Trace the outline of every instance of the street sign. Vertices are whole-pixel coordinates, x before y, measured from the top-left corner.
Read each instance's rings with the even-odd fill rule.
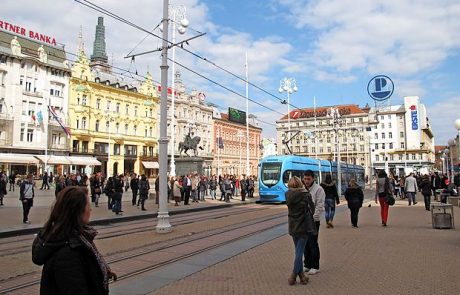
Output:
[[[392,80],[387,76],[383,75],[378,75],[374,77],[369,81],[367,88],[368,93],[373,100],[380,101],[384,101],[390,98],[393,93],[394,89],[394,84]]]

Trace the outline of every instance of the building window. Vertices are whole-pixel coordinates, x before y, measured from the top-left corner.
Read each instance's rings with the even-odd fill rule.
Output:
[[[116,123],[116,134],[119,134],[119,123]]]
[[[416,160],[416,154],[412,154],[412,160]]]
[[[149,129],[149,137],[153,137],[153,129],[151,126]]]
[[[149,117],[152,118],[153,118],[153,109],[149,109]]]
[[[148,137],[148,131],[146,127],[145,130],[144,137]]]
[[[327,148],[327,152],[330,153],[331,153],[331,148],[329,145]]]
[[[99,109],[100,109],[100,105],[101,99],[98,98],[96,101],[96,108]]]
[[[125,134],[128,135],[128,124],[125,124]]]
[[[320,147],[319,150],[320,153],[323,153],[324,152],[323,147]]]
[[[98,132],[99,130],[100,121],[98,120],[96,120],[95,125],[95,131]]]
[[[360,147],[360,152],[364,152],[365,147],[366,146],[362,145]]]
[[[84,153],[88,153],[88,149],[89,143],[88,141],[83,141],[82,144],[82,152]]]
[[[409,160],[409,154],[406,154],[406,160]]]
[[[109,111],[111,107],[111,101],[107,101],[107,105],[106,109]]]
[[[147,153],[148,147],[147,146],[143,146],[143,149],[142,156],[146,156],[149,154]]]
[[[134,109],[134,116],[137,116],[138,114],[138,106],[135,106]]]
[[[132,156],[137,156],[137,146],[133,145],[125,145],[125,155]]]
[[[389,143],[389,149],[393,149],[393,143]]]
[[[378,144],[375,144],[375,148],[377,151],[378,147]]]
[[[126,104],[125,109],[125,114],[128,115],[129,113],[129,104]]]
[[[389,132],[389,139],[392,139],[392,132]]]
[[[85,106],[86,106],[87,102],[87,95],[84,94],[82,100],[82,105]]]
[[[374,136],[375,139],[378,139],[378,133],[375,133]]]
[[[20,141],[23,142],[24,141],[25,129],[26,128],[21,128],[20,135]]]
[[[400,132],[400,138],[404,138],[404,132]]]
[[[137,125],[134,125],[133,129],[135,137],[136,135],[137,137]]]
[[[403,159],[403,155],[399,155],[399,161],[402,161]]]
[[[108,133],[110,129],[110,122],[108,121],[106,121],[106,132]]]
[[[80,127],[80,123],[79,119],[76,119],[76,129],[79,129]]]
[[[381,123],[381,128],[384,129],[385,128],[385,124],[383,123]]]
[[[35,113],[35,102],[29,102],[28,110],[28,114],[29,116],[33,116]]]
[[[114,144],[114,155],[120,155],[120,144]]]
[[[382,133],[382,139],[385,139],[385,133]]]
[[[28,129],[27,132],[27,142],[33,142],[33,129]]]
[[[154,149],[152,148],[154,147],[149,147],[149,156],[153,156]]]
[[[316,152],[316,148],[314,147],[311,148],[313,154],[314,153]]]
[[[82,129],[86,129],[86,125],[87,121],[86,117],[83,117],[82,120]]]
[[[52,137],[52,144],[55,145],[59,144],[59,139],[58,134],[54,134],[53,132]]]
[[[390,157],[390,161],[393,161],[394,159],[394,157],[391,153]]]
[[[385,143],[383,143],[381,145],[383,150],[384,148],[385,150]]]
[[[388,119],[391,119],[391,115],[388,115]]]
[[[304,152],[307,153],[308,153],[308,147],[306,146],[304,146]]]
[[[119,113],[120,109],[120,103],[117,103],[116,106],[116,113]]]
[[[382,120],[384,120],[384,116],[382,114],[381,119]]]
[[[404,150],[405,144],[404,146],[404,142],[401,142],[400,146],[402,150],[403,148]]]
[[[392,126],[391,122],[387,124],[389,124],[389,126],[387,127],[392,128]]]
[[[380,161],[380,159],[379,155],[377,155],[375,156],[376,160],[376,161]]]
[[[32,91],[31,90],[32,82],[28,79],[27,78],[25,85],[25,90],[28,92]]]

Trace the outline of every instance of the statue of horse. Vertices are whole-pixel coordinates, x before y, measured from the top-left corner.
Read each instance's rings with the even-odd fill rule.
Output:
[[[198,145],[201,139],[199,136],[191,137],[188,134],[183,142],[179,142],[179,154],[181,155],[183,151],[187,156],[191,156],[186,152],[189,150],[193,150],[194,152],[194,156],[197,156],[197,151]]]

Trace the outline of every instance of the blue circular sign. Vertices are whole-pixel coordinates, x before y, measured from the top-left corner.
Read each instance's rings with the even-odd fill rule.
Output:
[[[369,81],[367,88],[368,93],[372,99],[378,101],[382,101],[386,100],[390,98],[394,91],[394,84],[392,80],[387,76],[383,75],[378,75],[374,77]]]

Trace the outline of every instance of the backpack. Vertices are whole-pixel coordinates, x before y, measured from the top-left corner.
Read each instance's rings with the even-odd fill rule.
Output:
[[[231,190],[232,189],[232,185],[231,182],[224,182],[225,191],[226,190]]]
[[[140,189],[140,191],[144,192],[148,191],[149,187],[148,189],[148,182],[146,181],[140,181],[139,187]]]

